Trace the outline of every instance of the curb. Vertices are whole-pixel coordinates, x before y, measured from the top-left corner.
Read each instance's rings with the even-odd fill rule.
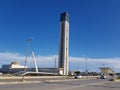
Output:
[[[34,83],[40,83],[42,81],[31,81],[33,82],[27,81],[19,81],[17,82],[0,82],[0,85],[9,84],[21,84]]]

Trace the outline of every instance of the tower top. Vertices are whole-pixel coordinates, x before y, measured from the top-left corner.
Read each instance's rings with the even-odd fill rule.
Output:
[[[61,14],[60,21],[68,21],[69,23],[69,14],[66,12],[62,13]]]

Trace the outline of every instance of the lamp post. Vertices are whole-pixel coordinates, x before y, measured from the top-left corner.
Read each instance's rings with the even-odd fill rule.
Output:
[[[88,77],[88,67],[87,60],[89,59],[85,59],[86,65],[86,73]]]
[[[54,73],[56,76],[56,64],[57,58],[53,58],[55,59],[54,68]]]
[[[59,58],[55,57],[54,60],[55,58],[54,68],[54,72],[55,76],[57,72],[58,73],[57,69],[58,71],[57,64],[57,59]]]
[[[71,73],[71,62],[69,60],[69,70]]]
[[[32,39],[30,38],[28,39],[27,40],[27,45],[26,54],[24,67],[24,72],[22,80],[23,81],[25,77],[25,73],[27,70],[27,65],[26,67],[27,63],[28,55],[29,53],[30,43]]]

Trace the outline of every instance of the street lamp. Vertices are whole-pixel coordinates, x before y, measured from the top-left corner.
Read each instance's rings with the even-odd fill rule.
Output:
[[[89,59],[85,59],[86,65],[86,73],[88,76],[88,69],[87,60]]]
[[[55,59],[54,68],[54,74],[56,75],[58,72],[57,61],[58,58],[57,57],[53,58]]]
[[[54,66],[55,70],[54,73],[56,76],[56,59],[58,58],[55,58],[55,68]]]
[[[69,60],[69,70],[71,73],[71,62]]]
[[[25,76],[25,72],[27,71],[27,65],[26,67],[27,63],[27,62],[29,51],[30,47],[30,43],[32,39],[30,38],[28,39],[27,40],[27,44],[26,55],[24,68],[24,72],[22,81],[23,81]]]

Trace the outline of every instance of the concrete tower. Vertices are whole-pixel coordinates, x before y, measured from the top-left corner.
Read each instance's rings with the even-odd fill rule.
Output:
[[[68,63],[69,57],[68,59],[69,55],[69,17],[68,13],[65,12],[61,14],[60,19],[60,41],[59,56],[59,61],[58,66],[59,70],[59,74],[64,75],[68,75]]]

